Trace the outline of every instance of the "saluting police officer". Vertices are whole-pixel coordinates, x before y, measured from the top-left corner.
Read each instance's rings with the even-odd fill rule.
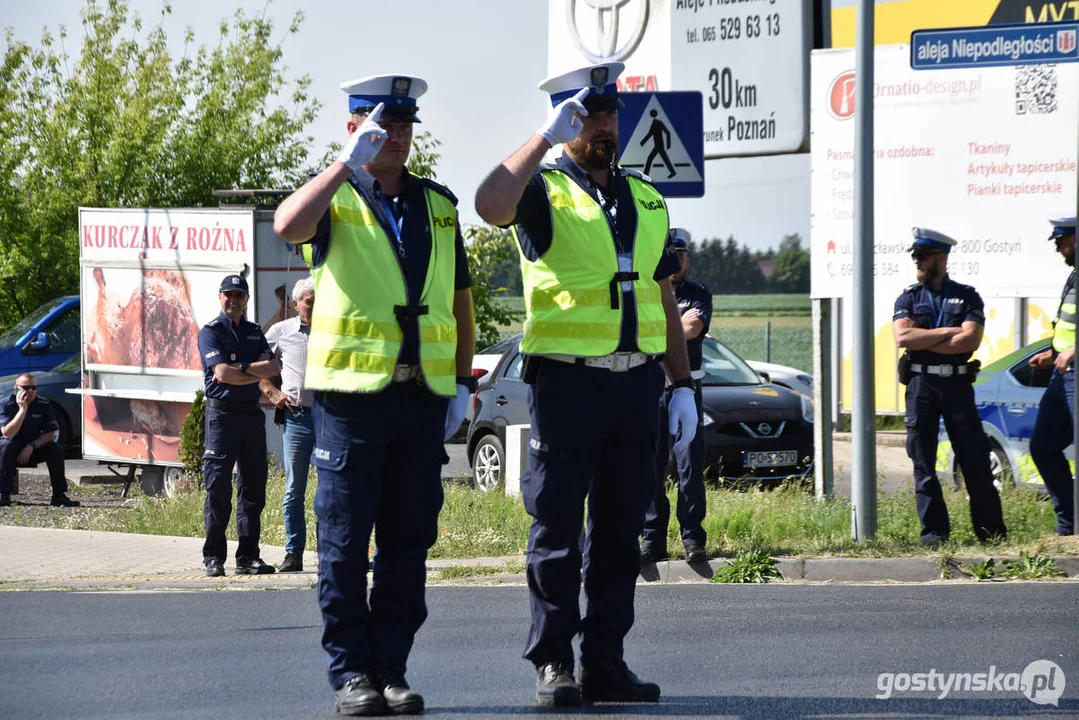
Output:
[[[471,374],[475,335],[469,276],[454,194],[440,184],[413,175],[404,167],[411,148],[418,98],[428,89],[424,79],[402,75],[379,75],[341,84],[349,99],[349,141],[338,160],[284,201],[275,214],[275,231],[288,242],[301,243],[315,281],[315,300],[308,346],[305,386],[315,390],[313,414],[316,436],[314,459],[319,481],[315,502],[319,540],[319,598],[324,621],[323,645],[329,655],[329,680],[335,691],[337,712],[349,715],[422,713],[425,701],[404,679],[414,636],[427,617],[425,590],[427,550],[437,541],[437,520],[443,499],[441,476],[444,442],[460,428],[475,381]],[[369,543],[374,525],[376,550],[369,603],[366,590]]]
[[[705,375],[701,368],[703,341],[709,329],[713,306],[711,291],[702,284],[688,280],[690,232],[683,228],[671,228],[668,240],[679,258],[680,269],[670,277],[680,314],[682,330],[686,343],[698,416],[697,432],[686,451],[674,455],[679,490],[676,511],[687,562],[695,563],[707,560],[705,531],[703,525],[706,509],[706,503],[703,474],[705,456],[704,435],[699,424],[702,414],[701,379]],[[672,389],[668,388],[660,400],[659,441],[657,456],[657,471],[659,480],[653,500],[646,513],[641,544],[642,563],[654,563],[668,557],[667,546],[667,532],[670,515],[670,504],[667,497],[665,480],[670,453],[670,439],[667,429],[667,407]]]
[[[272,574],[275,568],[260,559],[259,542],[267,479],[267,457],[264,415],[259,407],[259,380],[277,375],[280,369],[258,324],[246,320],[244,316],[249,297],[248,282],[241,275],[228,275],[218,288],[222,313],[200,330],[198,342],[204,368],[205,394],[205,436],[204,465],[206,538],[203,549],[206,574],[212,577],[225,575],[224,562],[227,552],[225,533],[231,513],[233,467],[237,466],[236,530],[239,542],[236,555],[235,574]]]
[[[1074,532],[1074,493],[1072,472],[1063,450],[1073,442],[1075,382],[1074,363],[1076,328],[1076,281],[1075,258],[1077,221],[1075,216],[1051,218],[1052,232],[1049,239],[1055,243],[1057,251],[1072,270],[1064,285],[1056,318],[1053,324],[1052,348],[1032,357],[1028,363],[1035,368],[1054,367],[1050,382],[1043,394],[1030,443],[1030,453],[1050,495],[1057,515],[1056,533],[1071,536]]]
[[[994,485],[989,460],[990,446],[974,402],[973,382],[974,368],[968,361],[981,342],[984,329],[984,303],[975,288],[955,282],[947,276],[947,259],[955,240],[937,231],[914,227],[911,251],[919,282],[906,288],[895,301],[892,330],[896,345],[909,351],[909,372],[906,394],[907,455],[913,460],[917,508],[921,524],[921,541],[932,547],[950,538],[950,523],[939,480],[935,471],[939,425],[942,416],[967,488],[974,532],[982,542],[1007,537],[999,495]]]
[[[532,620],[525,656],[537,667],[537,702],[552,705],[575,705],[585,701],[658,701],[659,685],[639,680],[623,661],[623,641],[633,622],[633,598],[640,567],[639,539],[645,510],[656,486],[655,457],[658,437],[656,408],[665,383],[659,361],[665,354],[674,389],[670,403],[670,426],[679,450],[693,439],[697,422],[684,339],[669,278],[678,269],[675,254],[667,249],[668,213],[664,199],[646,176],[618,167],[618,109],[623,106],[615,84],[624,64],[608,63],[574,70],[541,83],[555,109],[550,120],[486,178],[476,195],[476,212],[491,224],[516,227],[527,312],[521,349],[527,358],[524,376],[529,385],[530,461],[521,483],[525,507],[533,518],[526,561]],[[575,683],[573,637],[580,632],[581,684]],[[546,151],[564,142],[564,152],[553,165],[539,165]],[[579,543],[586,497],[589,514],[583,561]],[[586,599],[585,617],[581,618],[579,604],[582,569]]]

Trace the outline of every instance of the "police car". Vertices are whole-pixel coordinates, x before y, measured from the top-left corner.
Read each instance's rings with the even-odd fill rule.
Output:
[[[788,388],[768,383],[740,357],[720,341],[708,336],[702,345],[702,391],[703,407],[702,430],[705,439],[706,477],[730,482],[777,482],[792,478],[807,479],[811,473],[813,456],[812,439],[813,407],[811,399]],[[481,377],[473,400],[472,417],[466,442],[468,457],[475,485],[484,492],[502,483],[505,465],[506,425],[530,423],[527,402],[528,387],[521,379],[523,356],[519,351],[520,334],[482,351],[482,355],[498,357],[491,370]]]
[[[1052,368],[1036,370],[1029,365],[1030,357],[1049,348],[1050,340],[1044,339],[1019,349],[985,366],[980,372],[974,385],[975,401],[985,430],[989,438],[991,450],[990,462],[997,488],[1021,484],[1042,488],[1043,483],[1030,455],[1029,445],[1042,396],[1051,376]],[[942,422],[940,429],[936,469],[941,483],[951,482],[957,490],[963,488],[962,473],[956,461],[952,446]],[[1067,450],[1066,455],[1070,458],[1072,450]]]

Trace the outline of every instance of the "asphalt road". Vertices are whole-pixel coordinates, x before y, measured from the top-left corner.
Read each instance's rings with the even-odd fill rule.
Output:
[[[602,705],[545,717],[660,717],[765,720],[812,718],[1079,718],[1079,594],[1071,583],[881,585],[649,586],[638,589],[637,624],[628,641],[626,659],[641,675],[661,683],[664,699],[657,705]],[[325,657],[319,645],[321,623],[313,591],[142,593],[0,592],[0,677],[0,718],[324,718],[332,716],[332,695],[324,675]],[[416,641],[408,678],[427,698],[427,717],[482,719],[533,715],[534,672],[521,656],[529,611],[524,587],[433,587],[429,591],[430,618]],[[896,691],[891,698],[877,699],[885,687],[905,688],[904,674],[937,673],[941,683],[953,673],[991,673],[1002,688],[1019,681],[1035,661],[1052,661],[1060,670],[1044,665],[1052,675],[1035,673],[1051,689],[1068,680],[1058,706],[1034,703],[1017,690],[929,692]]]

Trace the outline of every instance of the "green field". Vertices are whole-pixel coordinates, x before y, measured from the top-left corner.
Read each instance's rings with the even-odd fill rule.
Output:
[[[811,370],[812,354],[811,306],[809,296],[804,294],[764,294],[760,295],[713,295],[713,317],[709,333],[725,343],[746,360],[768,361],[797,368],[807,372]],[[498,301],[523,314],[524,306],[523,297],[505,297]],[[522,323],[516,323],[501,328],[505,336],[521,331]]]

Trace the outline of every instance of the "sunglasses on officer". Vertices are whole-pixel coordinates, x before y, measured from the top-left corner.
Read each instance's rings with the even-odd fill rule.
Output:
[[[21,389],[28,391],[36,391],[38,386],[36,384],[30,385],[24,385],[16,384],[15,387]]]
[[[924,260],[936,255],[944,254],[943,251],[922,249],[917,249],[911,252],[911,256],[914,261],[919,261]]]

